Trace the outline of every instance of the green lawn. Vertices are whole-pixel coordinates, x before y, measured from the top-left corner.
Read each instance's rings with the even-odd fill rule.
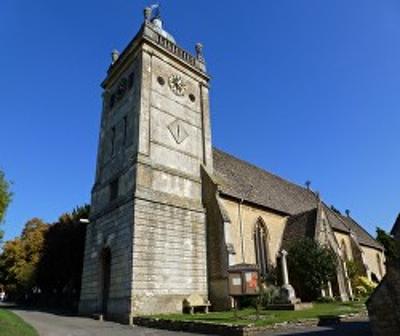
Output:
[[[0,336],[36,336],[38,335],[34,328],[29,325],[25,322],[19,317],[13,313],[5,309],[0,308]]]
[[[253,325],[260,326],[273,324],[277,323],[294,321],[317,318],[322,315],[331,315],[335,316],[361,312],[365,310],[365,306],[364,302],[349,302],[347,303],[336,302],[332,303],[314,303],[313,308],[300,311],[268,311],[262,310],[260,313],[260,319],[256,320],[256,310],[249,308],[238,311],[238,318],[235,318],[233,311],[225,312],[214,312],[207,314],[203,314],[203,313],[191,315],[187,314],[172,314],[151,316],[162,319],[186,321],[197,321],[220,324]]]

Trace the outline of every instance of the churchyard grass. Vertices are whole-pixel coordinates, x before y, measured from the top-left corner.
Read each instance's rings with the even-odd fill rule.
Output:
[[[5,309],[0,308],[0,336],[39,336],[35,329],[25,322],[19,317],[13,313]]]
[[[238,311],[238,316],[236,319],[233,311],[221,312],[212,312],[208,314],[201,313],[197,313],[193,315],[185,314],[171,314],[151,316],[161,319],[170,320],[200,322],[219,324],[248,325],[263,326],[286,322],[295,322],[300,320],[315,319],[321,316],[335,316],[353,314],[365,311],[365,305],[363,301],[359,302],[350,302],[344,303],[340,302],[324,303],[314,303],[313,308],[299,311],[285,311],[261,310],[259,320],[256,319],[256,310],[253,308],[248,308]]]

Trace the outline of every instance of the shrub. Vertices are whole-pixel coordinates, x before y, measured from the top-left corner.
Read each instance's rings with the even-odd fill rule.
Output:
[[[357,278],[356,283],[356,295],[363,296],[369,296],[377,286],[377,284],[373,282],[366,277],[365,276],[361,276]]]
[[[348,275],[353,285],[356,281],[356,279],[364,274],[364,270],[363,266],[361,262],[356,260],[350,260],[346,261],[346,264]]]
[[[247,308],[251,307],[256,309],[258,297],[256,296],[241,296],[237,298],[238,302],[239,309]]]
[[[278,303],[280,298],[280,288],[273,285],[270,285],[264,289],[261,295],[261,298],[260,298],[262,306],[266,307],[267,305],[271,304]]]
[[[337,258],[336,254],[329,248],[321,245],[313,240],[308,238],[295,241],[292,244],[289,248],[287,260],[288,260],[288,266],[290,281],[295,288],[299,297],[304,301],[314,301],[320,296],[322,285],[333,279],[336,274]]]
[[[367,296],[367,289],[363,286],[356,286],[355,289],[355,293],[357,297],[363,297]]]

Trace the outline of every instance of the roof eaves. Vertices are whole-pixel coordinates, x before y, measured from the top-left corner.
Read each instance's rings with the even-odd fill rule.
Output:
[[[227,192],[221,189],[219,189],[219,194],[220,196],[228,198],[232,200],[235,200],[242,203],[243,204],[249,205],[253,205],[257,207],[286,217],[287,216],[292,216],[293,214],[283,211],[268,207],[262,204],[250,199],[242,198],[232,193]]]
[[[374,237],[357,222],[351,217],[349,215],[348,219],[364,233],[374,242],[373,244],[369,244],[360,240],[359,239],[359,244],[362,245],[379,249],[383,250],[384,249],[383,245],[378,242]]]

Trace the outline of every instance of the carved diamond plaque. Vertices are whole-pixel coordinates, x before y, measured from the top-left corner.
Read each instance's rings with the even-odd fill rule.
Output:
[[[168,125],[168,128],[176,142],[178,143],[176,144],[181,144],[189,135],[187,131],[185,130],[183,122],[180,120],[176,120],[174,121]]]

